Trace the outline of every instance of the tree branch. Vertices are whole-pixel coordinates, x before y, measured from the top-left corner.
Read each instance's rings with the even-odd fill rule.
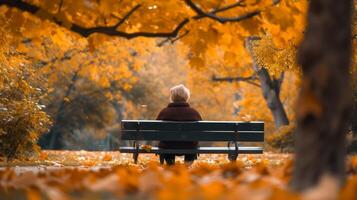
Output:
[[[122,31],[116,30],[124,21],[140,7],[140,5],[137,5],[126,14],[124,18],[119,21],[118,23],[113,26],[99,26],[91,28],[87,28],[77,24],[71,23],[69,24],[73,25],[68,29],[79,34],[84,37],[88,37],[94,33],[100,33],[112,36],[118,36],[130,39],[137,37],[177,37],[178,33],[183,26],[189,22],[189,19],[184,19],[177,25],[173,31],[169,32],[161,32],[157,33],[149,32],[137,32],[129,33]],[[42,19],[49,19],[54,22],[59,26],[63,26],[63,20],[58,17],[58,16],[48,12],[44,10],[39,7],[23,1],[21,0],[0,0],[0,5],[6,5],[13,8],[17,8],[23,11],[26,11],[31,13]],[[45,14],[37,15],[37,13],[40,9]]]
[[[240,1],[230,5],[224,6],[220,8],[218,8],[208,13],[213,14],[217,14],[217,13],[225,11],[239,6],[241,7],[245,7],[245,5],[241,3],[243,2],[242,0]],[[197,15],[192,18],[197,20],[198,19],[200,19],[208,16],[202,15]]]
[[[240,1],[230,5],[224,6],[220,8],[215,9],[208,13],[209,14],[213,15],[217,13],[225,11],[239,6],[241,7],[245,7],[245,6],[242,2],[244,1],[242,0]],[[178,37],[174,39],[172,39],[169,37],[158,44],[159,48],[168,42],[172,42],[170,43],[172,44],[181,38],[189,33],[189,31],[185,31],[187,32]],[[195,20],[196,20],[208,17],[208,16],[203,14],[197,13],[197,15],[193,17],[191,18]],[[246,18],[252,17],[254,16],[251,16],[247,17]],[[242,18],[241,20],[243,20]]]
[[[214,75],[213,75],[211,80],[215,82],[239,82],[241,81],[246,82],[250,84],[255,86],[259,87],[261,86],[253,81],[257,80],[256,74],[253,74],[253,75],[246,77],[217,77]]]
[[[281,87],[281,86],[283,82],[285,73],[283,72],[281,73],[279,78],[273,78],[272,82],[273,86],[274,89],[278,96],[280,95]]]
[[[62,9],[63,3],[64,0],[60,0],[59,5],[57,12],[58,13],[60,13],[61,9]]]
[[[35,5],[29,3],[22,0],[0,0],[0,5],[6,5],[10,7],[20,9],[20,10],[29,12],[34,15],[35,15],[41,19],[48,19],[60,26],[63,26],[63,24],[70,24],[70,27],[64,26],[72,31],[77,33],[84,37],[88,37],[95,33],[100,33],[105,34],[111,36],[117,36],[125,38],[130,39],[138,37],[152,37],[173,38],[177,37],[181,29],[190,21],[190,18],[185,18],[170,32],[135,32],[129,33],[122,31],[116,29],[121,25],[136,11],[140,8],[140,5],[137,5],[131,9],[128,13],[113,26],[100,26],[87,28],[77,24],[73,23],[68,20],[58,16],[60,9],[58,9],[58,13],[56,14],[51,13]],[[201,19],[207,17],[215,20],[219,22],[224,23],[229,21],[236,22],[253,17],[259,14],[261,12],[259,10],[248,13],[237,17],[231,18],[224,18],[216,16],[215,14],[221,12],[231,9],[238,6],[246,6],[240,1],[233,4],[216,9],[210,12],[205,12],[196,6],[193,2],[189,0],[185,0],[187,5],[188,5],[198,14],[191,19],[196,20]],[[41,11],[42,15],[37,15],[38,11]],[[174,42],[183,36],[181,36],[173,40]],[[63,1],[60,1],[60,8],[63,2]],[[186,33],[182,35],[186,35]]]
[[[224,11],[237,6],[240,4],[237,4],[242,2],[235,3],[234,5],[224,7],[211,12],[206,12],[201,9],[194,3],[190,0],[185,0],[185,3],[193,10],[197,13],[196,19],[197,18],[207,17],[212,19],[221,23],[232,22],[238,22],[255,16],[259,14],[260,14],[261,11],[260,10],[256,10],[242,15],[237,17],[220,17],[214,14],[221,11]]]
[[[130,39],[138,37],[176,37],[183,26],[189,22],[189,19],[184,19],[184,20],[180,22],[172,32],[160,32],[156,33],[150,32],[137,32],[129,33],[121,31],[116,30],[114,26],[110,27],[104,27],[100,26],[92,28],[85,28],[75,24],[71,27],[71,30],[80,34],[85,37],[87,37],[94,33],[100,33],[105,34],[111,36],[120,36],[125,38]]]
[[[119,21],[118,22],[117,24],[113,26],[115,29],[125,22],[135,11],[141,7],[141,5],[139,4],[137,5],[133,8]]]
[[[118,36],[130,39],[138,37],[176,37],[181,29],[190,21],[187,18],[183,20],[175,27],[173,31],[169,32],[160,32],[156,33],[152,32],[135,32],[129,33],[117,30],[116,29],[131,15],[141,6],[139,5],[136,6],[127,13],[124,18],[119,21],[118,23],[113,26],[100,26],[88,28],[82,26],[68,21],[64,21],[63,19],[56,15],[48,12],[44,10],[39,7],[23,1],[21,0],[0,0],[0,5],[6,5],[10,7],[20,9],[20,10],[29,12],[33,14],[42,19],[48,19],[60,26],[63,26],[64,22],[71,25],[68,29],[79,34],[84,37],[88,37],[94,33],[100,33],[105,34],[111,36]],[[37,15],[39,10],[40,11],[45,14]]]
[[[169,43],[173,44],[180,39],[187,35],[188,35],[189,31],[190,30],[186,30],[184,33],[179,36],[175,38],[170,38],[170,37],[165,39],[165,40],[162,41],[157,44],[158,47],[160,47],[164,45],[168,42],[171,42]]]

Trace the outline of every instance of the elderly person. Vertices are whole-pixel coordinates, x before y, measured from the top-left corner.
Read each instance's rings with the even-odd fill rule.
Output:
[[[159,113],[157,120],[180,121],[198,121],[202,119],[199,113],[187,103],[190,97],[190,92],[184,85],[180,84],[170,89],[171,94],[170,97],[171,103]],[[175,149],[196,148],[198,147],[198,142],[161,141],[159,143],[159,148]],[[173,165],[175,162],[175,154],[160,154],[160,160],[164,159],[168,165]],[[195,159],[197,159],[197,154],[185,154],[184,160],[186,164],[192,164]]]

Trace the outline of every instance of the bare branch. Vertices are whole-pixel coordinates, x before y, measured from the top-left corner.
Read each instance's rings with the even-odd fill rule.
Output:
[[[245,4],[243,4],[243,0],[241,0],[233,4],[225,6],[224,7],[218,8],[211,12],[211,13],[215,14],[219,12],[221,12],[237,7],[245,7]]]
[[[120,36],[125,38],[130,39],[137,37],[176,37],[178,34],[181,28],[183,28],[185,24],[189,23],[189,19],[185,19],[179,23],[172,32],[156,32],[158,33],[152,32],[135,32],[129,33],[121,31],[116,30],[116,27],[112,26],[113,27],[105,27],[101,26],[90,28],[86,28],[75,24],[71,25],[73,26],[69,29],[80,34],[85,37],[87,37],[94,33],[100,33],[105,34],[111,36]]]
[[[174,43],[185,36],[188,35],[189,31],[187,29],[184,33],[176,38],[172,39],[171,41],[172,45]]]
[[[167,38],[156,45],[159,47],[163,46],[164,45],[169,42],[172,44],[173,44],[180,39],[187,35],[188,35],[189,31],[190,30],[186,30],[184,33],[177,37],[172,39],[173,38]]]
[[[226,17],[218,17],[218,16],[214,14],[217,13],[217,12],[227,10],[233,7],[235,7],[238,5],[233,6],[233,5],[221,8],[211,12],[205,12],[194,3],[190,0],[185,0],[185,3],[198,14],[196,17],[197,18],[207,17],[212,19],[221,23],[232,22],[236,22],[244,20],[255,16],[259,14],[260,14],[261,11],[260,10],[256,10],[242,15],[237,17],[230,17],[232,18]]]
[[[117,24],[113,26],[115,29],[125,22],[135,11],[141,7],[141,5],[139,4],[137,5],[130,10]]]
[[[242,0],[240,1],[230,5],[224,6],[220,8],[215,9],[208,13],[210,14],[214,14],[228,10],[239,6],[242,7],[246,6],[242,3],[244,1]],[[173,39],[169,37],[164,40],[157,45],[160,47],[167,43],[167,42],[171,42],[171,44],[178,40],[189,33],[188,32],[186,29],[186,32],[180,36],[175,39]],[[202,15],[198,13],[199,14],[191,18],[195,20],[196,20],[208,17],[207,15]]]
[[[245,7],[245,6],[242,2],[244,1],[242,0],[240,1],[239,1],[235,3],[230,5],[224,6],[220,8],[215,9],[208,13],[211,14],[216,14],[220,12],[221,12],[237,7]],[[197,15],[192,18],[194,19],[200,19],[208,16],[204,15]]]
[[[59,5],[57,12],[58,13],[60,13],[61,10],[64,2],[64,0],[60,0]]]
[[[255,86],[259,87],[261,86],[253,81],[257,80],[256,74],[251,75],[253,76],[243,77],[216,77],[214,74],[212,77],[212,81],[217,82],[246,82],[250,84]]]

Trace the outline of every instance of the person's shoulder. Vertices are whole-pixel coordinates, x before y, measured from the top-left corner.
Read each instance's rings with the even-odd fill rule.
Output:
[[[161,113],[165,113],[170,112],[171,108],[170,107],[166,107],[164,108],[159,112]]]
[[[163,120],[165,118],[169,111],[169,109],[170,108],[166,107],[162,109],[159,113],[157,117],[157,120]]]
[[[196,115],[197,120],[202,120],[202,118],[199,112],[199,111],[194,108],[190,106],[189,109],[190,109],[192,113]]]

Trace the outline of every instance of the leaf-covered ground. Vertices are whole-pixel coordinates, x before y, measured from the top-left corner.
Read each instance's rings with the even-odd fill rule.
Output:
[[[177,165],[170,167],[159,165],[158,158],[153,155],[140,155],[139,164],[133,164],[131,155],[114,152],[61,151],[43,151],[37,159],[15,160],[10,163],[0,162],[0,199],[51,199],[55,200],[68,199],[300,199],[306,197],[294,193],[288,190],[288,183],[292,169],[292,155],[286,154],[275,154],[267,153],[260,155],[240,155],[237,163],[229,163],[224,155],[201,155],[196,163],[189,167],[182,164],[182,158],[178,159]],[[338,199],[357,199],[357,157],[349,157],[348,162],[348,177],[346,185],[338,195]],[[327,182],[323,187],[327,194],[332,190]]]

